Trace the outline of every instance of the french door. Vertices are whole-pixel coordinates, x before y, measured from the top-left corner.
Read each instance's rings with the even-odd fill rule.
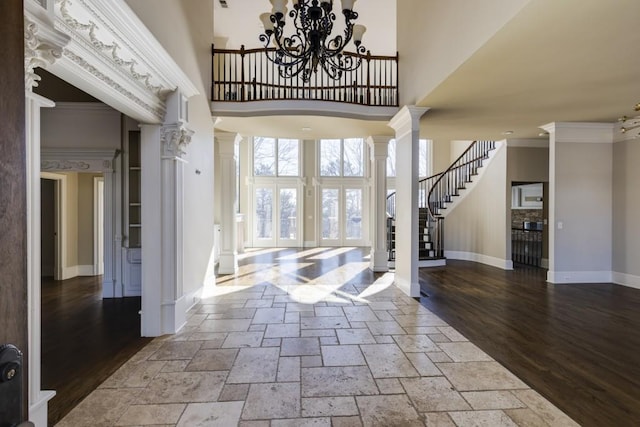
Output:
[[[321,186],[320,193],[319,214],[320,222],[319,226],[320,246],[366,246],[368,238],[368,218],[367,213],[363,208],[366,200],[365,187],[344,185]]]
[[[302,232],[301,228],[301,204],[299,198],[300,191],[297,184],[285,183],[255,183],[253,194],[253,247],[301,247]]]

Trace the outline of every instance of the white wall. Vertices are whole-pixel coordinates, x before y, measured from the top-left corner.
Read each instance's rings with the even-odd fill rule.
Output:
[[[120,130],[121,113],[102,103],[57,103],[55,108],[42,109],[41,116],[41,147],[46,148],[94,148],[105,149],[110,148],[119,149],[121,138]]]
[[[548,282],[555,283],[611,282],[612,266],[612,226],[613,128],[612,124],[582,123],[555,123],[545,127],[550,133],[550,167],[549,258]]]
[[[511,256],[507,247],[507,236],[508,224],[507,211],[510,204],[510,191],[508,195],[504,185],[507,180],[507,150],[501,147],[495,153],[489,163],[485,162],[485,169],[481,175],[474,177],[476,183],[465,197],[457,202],[457,206],[445,217],[445,257],[454,258],[471,260],[503,268],[511,268]]]
[[[455,70],[523,8],[531,0],[484,0],[480,1],[458,0],[398,0],[397,21],[398,34],[397,39],[400,61],[400,105],[415,104],[427,95]]]
[[[613,147],[613,244],[613,262],[614,282],[620,283],[640,288],[640,265],[639,261],[640,251],[640,191],[638,187],[640,180],[640,142],[636,139],[616,142]]]
[[[184,294],[187,295],[199,289],[204,284],[213,283],[214,205],[214,176],[213,123],[208,100],[210,80],[210,48],[213,37],[213,0],[207,0],[126,0],[129,5],[197,87],[200,94],[189,99],[189,128],[194,131],[185,159],[187,160],[184,170]]]

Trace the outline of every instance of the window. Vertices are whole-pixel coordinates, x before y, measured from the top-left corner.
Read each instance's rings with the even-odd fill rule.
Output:
[[[431,141],[424,139],[419,139],[419,177],[423,178],[429,176],[430,172],[428,153],[428,146]],[[387,168],[387,177],[396,177],[396,140],[393,139],[389,141],[388,147]]]
[[[360,138],[342,139],[324,139],[320,140],[320,176],[327,177],[364,177],[364,140]]]
[[[253,143],[253,156],[254,176],[299,176],[299,140],[295,139],[281,139],[262,137],[255,137]]]

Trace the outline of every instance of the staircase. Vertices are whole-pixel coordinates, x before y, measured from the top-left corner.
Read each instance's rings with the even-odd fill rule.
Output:
[[[474,141],[445,171],[419,181],[418,186],[418,228],[419,260],[424,261],[431,261],[444,260],[444,221],[447,209],[451,209],[461,193],[478,173],[483,164],[489,157],[490,152],[495,149],[495,141]],[[395,220],[396,216],[396,193],[392,192],[387,198],[387,245],[390,262],[395,262],[396,232]]]

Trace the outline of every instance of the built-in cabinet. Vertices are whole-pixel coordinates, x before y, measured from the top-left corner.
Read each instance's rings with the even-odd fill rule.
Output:
[[[123,267],[123,288],[124,296],[141,296],[141,226],[141,152],[140,148],[141,138],[139,130],[128,130],[125,135],[123,146],[123,158],[125,174],[123,195],[126,208],[124,212]]]

